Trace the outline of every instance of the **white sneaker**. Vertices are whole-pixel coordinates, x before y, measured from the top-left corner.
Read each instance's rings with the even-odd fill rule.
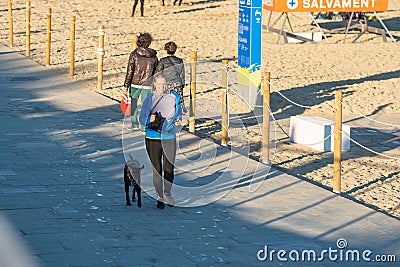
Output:
[[[137,125],[133,125],[131,126],[130,126],[126,129],[131,130],[139,130],[139,126]]]
[[[172,196],[170,192],[169,194],[165,194],[165,197],[167,201],[167,204],[169,207],[173,207],[175,204],[174,198]]]

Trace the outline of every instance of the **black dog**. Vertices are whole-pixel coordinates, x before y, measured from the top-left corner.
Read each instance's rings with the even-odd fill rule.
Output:
[[[144,167],[144,165],[140,167],[140,163],[136,160],[129,154],[130,160],[127,161],[124,168],[124,183],[125,187],[126,203],[127,207],[132,205],[130,200],[129,193],[129,187],[132,186],[133,188],[132,197],[132,201],[134,202],[136,201],[135,194],[136,191],[138,200],[137,205],[140,209],[141,205],[142,207],[141,198],[140,175],[141,171]]]

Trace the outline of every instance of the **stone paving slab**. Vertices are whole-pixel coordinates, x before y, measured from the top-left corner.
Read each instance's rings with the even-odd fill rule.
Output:
[[[153,197],[151,167],[144,149],[144,136],[139,132],[127,131],[116,102],[84,89],[66,76],[50,71],[0,44],[0,97],[3,101],[0,116],[2,124],[0,132],[0,230],[8,234],[0,239],[0,256],[0,267],[43,266],[222,266],[397,266],[400,259],[400,224],[398,220],[339,196],[319,187],[273,169],[186,132],[180,133],[174,193],[180,206],[158,210]],[[300,252],[314,250],[320,255],[322,250],[338,249],[338,239],[348,246],[340,250],[345,253],[347,249],[363,251],[371,250],[373,254],[396,255],[397,263],[333,261],[326,257],[324,261],[278,261],[277,250]],[[125,206],[122,180],[124,157],[129,152],[146,166],[142,173],[142,183],[146,188],[142,208]],[[263,262],[256,257],[265,257],[265,245],[269,254],[274,249],[273,260],[268,256]],[[4,265],[5,259],[11,259],[11,264]],[[6,254],[11,250],[18,251],[18,254]],[[19,259],[29,263],[17,265]],[[200,188],[214,183],[211,188]],[[37,77],[33,81],[25,77]]]

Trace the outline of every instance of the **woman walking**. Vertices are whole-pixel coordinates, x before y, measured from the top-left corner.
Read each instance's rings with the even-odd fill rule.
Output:
[[[153,167],[153,182],[157,196],[157,208],[164,209],[164,195],[168,205],[172,207],[175,203],[173,196],[172,198],[171,190],[174,178],[174,167],[176,151],[176,125],[180,124],[182,117],[182,112],[180,104],[180,95],[167,89],[166,84],[166,80],[164,76],[158,73],[153,77],[153,92],[148,94],[143,104],[140,114],[139,120],[141,124],[146,126],[146,135],[145,140],[146,150]],[[156,116],[161,122],[159,126],[155,126]]]

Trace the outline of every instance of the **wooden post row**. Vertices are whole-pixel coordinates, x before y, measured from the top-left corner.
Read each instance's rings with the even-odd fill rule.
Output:
[[[10,47],[13,47],[13,21],[12,8],[12,4],[11,0],[8,0],[8,7],[9,23],[9,43]]]
[[[70,70],[69,74],[70,76],[74,76],[75,57],[75,16],[71,16],[71,21],[70,40]]]
[[[263,75],[264,75],[263,84],[263,120],[262,141],[262,152],[261,159],[263,163],[270,163],[269,156],[269,139],[270,117],[270,72],[264,72]]]
[[[97,85],[98,90],[102,90],[103,72],[103,61],[105,53],[104,46],[104,38],[105,34],[104,25],[101,25],[101,26],[98,33],[99,33],[99,47],[97,52],[98,56],[98,87]]]
[[[135,50],[137,47],[137,39],[138,37],[135,33],[132,37],[132,50]]]
[[[221,119],[222,117],[221,128],[221,145],[223,146],[227,146],[228,140],[227,142],[228,136],[228,106],[227,77],[227,73],[228,61],[226,60],[222,60],[222,99],[221,97],[222,103],[222,114]]]
[[[46,39],[46,61],[45,63],[48,67],[50,64],[50,60],[51,42],[51,15],[52,9],[50,8],[48,8],[47,15],[47,22]]]
[[[26,5],[26,56],[30,56],[30,16],[31,4],[30,0],[27,0]]]
[[[335,91],[335,109],[334,132],[334,171],[333,192],[340,194],[341,192],[341,161],[342,139],[342,91]]]
[[[191,72],[190,93],[190,100],[189,119],[189,132],[194,133],[195,131],[195,109],[196,89],[196,70],[197,52],[195,51],[191,53],[190,62],[191,60]]]

